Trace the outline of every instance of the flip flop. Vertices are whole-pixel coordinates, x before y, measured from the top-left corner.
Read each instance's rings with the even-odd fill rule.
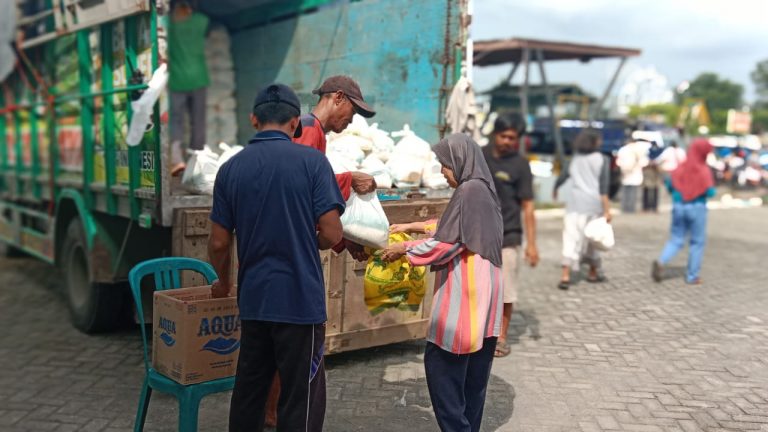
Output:
[[[568,290],[570,286],[570,281],[565,281],[561,280],[557,286],[559,289],[564,290]]]
[[[511,350],[509,346],[505,344],[501,344],[497,343],[495,348],[494,357],[495,357],[499,358],[508,356],[510,354]]]
[[[606,281],[608,279],[602,274],[598,273],[597,275],[593,277],[589,277],[589,276],[586,278],[587,282],[592,283],[601,283]]]
[[[654,261],[652,265],[651,275],[653,280],[657,283],[663,282],[662,281],[662,276],[663,268],[659,261]]]

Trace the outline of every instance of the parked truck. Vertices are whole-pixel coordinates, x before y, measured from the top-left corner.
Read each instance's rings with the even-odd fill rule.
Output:
[[[21,14],[18,25],[23,38],[14,72],[0,84],[0,236],[9,253],[26,253],[59,267],[73,325],[86,333],[109,330],[134,311],[126,286],[127,272],[140,261],[156,257],[185,255],[205,259],[210,196],[186,193],[170,175],[168,118],[169,96],[164,92],[152,110],[151,124],[138,147],[126,145],[126,135],[132,116],[131,102],[139,98],[153,73],[168,56],[166,38],[170,17],[169,0],[16,0]],[[276,80],[294,87],[306,113],[317,100],[310,92],[327,76],[343,73],[355,77],[378,113],[375,119],[382,129],[397,130],[406,122],[421,136],[433,142],[444,132],[443,114],[447,96],[458,75],[466,37],[466,0],[225,0],[198,3],[198,9],[229,33],[235,84],[237,141],[244,144],[253,132],[247,118],[256,89]],[[328,295],[330,352],[423,337],[430,297],[419,312],[390,311],[372,318],[362,302],[362,271],[347,255],[323,254]],[[392,223],[439,216],[446,200],[403,199],[384,204]]]

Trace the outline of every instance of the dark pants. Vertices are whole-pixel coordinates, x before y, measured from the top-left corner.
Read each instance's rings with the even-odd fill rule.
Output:
[[[185,116],[189,117],[190,137],[190,142],[188,148],[191,150],[203,150],[206,139],[206,87],[192,91],[176,92],[170,92],[170,120],[171,142],[171,163],[176,164],[186,161],[186,159],[183,148],[183,143],[185,128]]]
[[[640,186],[628,185],[622,185],[621,190],[621,208],[622,212],[627,213],[635,213],[636,211],[637,200],[638,192]]]
[[[643,187],[643,210],[648,211],[652,211],[654,212],[658,210],[658,195],[659,187]]]
[[[424,360],[428,387],[433,408],[440,429],[444,432],[479,432],[482,419],[487,386],[489,379],[497,337],[484,339],[483,348],[479,351],[471,354],[459,355],[446,351],[431,342],[427,343]]]
[[[241,343],[235,384],[231,401],[229,424],[229,432],[252,432],[264,430],[265,405],[275,372],[279,371],[282,387],[278,404],[278,431],[299,432],[322,432],[326,402],[325,372],[323,358],[325,331],[325,324],[309,325],[300,325],[270,322],[243,320],[241,330]]]

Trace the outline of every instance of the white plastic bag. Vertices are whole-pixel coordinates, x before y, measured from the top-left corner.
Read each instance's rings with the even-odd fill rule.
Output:
[[[138,100],[131,102],[131,106],[133,110],[133,114],[126,139],[126,143],[130,146],[135,146],[139,144],[145,133],[150,122],[153,107],[168,82],[168,75],[167,66],[164,62],[154,71],[152,77],[148,83],[148,87]]]
[[[591,220],[585,227],[585,236],[592,244],[597,249],[603,251],[610,250],[615,244],[614,232],[610,223],[608,223],[605,217],[602,217]]]
[[[432,156],[429,162],[424,165],[422,176],[422,186],[432,189],[444,189],[449,187],[447,181],[441,172],[442,166],[438,160],[436,155],[432,151]]]
[[[219,156],[213,150],[206,146],[204,150],[195,151],[189,159],[186,168],[182,177],[182,185],[191,192],[201,194],[212,195],[216,176],[219,168]]]
[[[238,153],[244,149],[244,147],[240,145],[231,146],[223,142],[219,143],[219,148],[222,152],[217,161],[219,168],[226,162]]]
[[[392,188],[392,178],[386,165],[376,156],[372,154],[367,157],[360,166],[360,171],[373,176],[378,188]]]
[[[377,249],[387,248],[389,236],[389,222],[375,192],[363,195],[358,195],[353,191],[346,203],[346,209],[341,218],[341,222],[343,226],[344,237],[356,243]]]

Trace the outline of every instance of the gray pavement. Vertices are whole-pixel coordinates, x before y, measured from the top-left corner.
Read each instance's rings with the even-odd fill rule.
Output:
[[[623,215],[616,218],[617,247],[605,256],[606,284],[579,283],[566,293],[557,289],[561,221],[555,218],[539,220],[540,267],[523,270],[521,300],[511,326],[512,355],[494,362],[483,431],[630,431],[665,432],[768,431],[768,282],[768,208],[712,211],[702,287],[683,284],[684,254],[674,262],[667,280],[660,284],[651,283],[647,271],[665,241],[669,215]],[[0,259],[0,431],[131,431],[143,372],[140,336],[136,328],[109,335],[86,336],[71,328],[59,289],[60,277],[51,267],[31,259]],[[412,342],[328,357],[328,431],[436,431],[422,368],[422,342]],[[177,408],[172,398],[156,393],[150,406],[146,431],[176,431]],[[225,431],[229,394],[220,394],[203,400],[200,416],[200,431]]]

